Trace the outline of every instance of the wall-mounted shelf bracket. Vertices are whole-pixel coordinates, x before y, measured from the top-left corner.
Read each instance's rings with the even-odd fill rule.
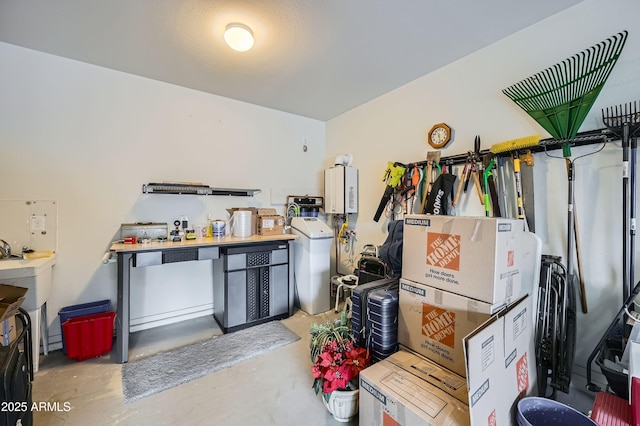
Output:
[[[162,183],[150,183],[142,186],[142,193],[167,194],[194,195],[211,195],[242,196],[253,196],[262,191],[259,189],[247,189],[225,188],[217,188],[199,183],[183,182],[173,183],[166,182]]]

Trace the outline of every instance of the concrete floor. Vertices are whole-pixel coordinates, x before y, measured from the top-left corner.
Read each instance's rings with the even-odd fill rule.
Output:
[[[59,350],[40,357],[40,371],[36,373],[33,385],[33,402],[48,403],[43,411],[34,412],[34,425],[39,426],[82,425],[169,425],[178,424],[201,425],[296,425],[341,425],[326,410],[320,398],[312,390],[311,363],[308,356],[309,328],[313,322],[324,322],[335,317],[332,312],[311,316],[299,310],[291,317],[281,322],[300,336],[301,340],[235,366],[128,404],[123,402],[121,365],[115,363],[114,351],[102,357],[77,362],[66,358]],[[130,361],[161,351],[196,342],[221,333],[211,316],[134,333],[130,337]],[[584,390],[584,380],[578,376],[572,383],[572,389],[569,395],[559,393],[559,400],[587,414],[593,404],[594,394]],[[351,424],[358,424],[357,417]]]
[[[201,425],[341,425],[328,412],[320,399],[312,389],[311,363],[309,357],[309,327],[314,322],[323,322],[333,318],[332,312],[310,316],[299,310],[291,317],[281,322],[300,336],[301,340],[240,364],[129,404],[123,402],[121,365],[115,363],[114,351],[102,357],[77,362],[66,358],[61,351],[54,351],[40,358],[40,366],[33,383],[33,402],[49,402],[46,410],[34,413],[34,425],[39,426],[80,425],[171,425],[178,424]],[[221,332],[211,317],[206,317],[131,334],[130,360],[209,338]],[[357,424],[357,419],[350,424]]]

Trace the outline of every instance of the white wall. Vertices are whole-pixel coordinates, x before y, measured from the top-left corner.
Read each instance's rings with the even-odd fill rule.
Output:
[[[58,310],[65,306],[104,299],[116,300],[116,264],[102,265],[101,259],[113,240],[119,238],[119,224],[140,221],[171,222],[185,214],[192,223],[204,222],[209,213],[214,219],[224,217],[226,207],[246,206],[275,207],[283,215],[286,198],[280,195],[320,194],[322,187],[322,163],[325,156],[325,124],[321,122],[10,45],[0,42],[0,200],[56,200],[58,207],[58,259],[54,271],[53,293],[48,305],[51,342],[59,341]],[[131,308],[132,324],[155,325],[152,321],[174,320],[205,314],[212,311],[211,262],[189,262],[134,270]],[[255,197],[212,197],[142,194],[142,184],[162,181],[196,181],[216,187],[262,189]],[[303,153],[304,140],[310,149]]]
[[[580,131],[603,128],[600,109],[640,99],[640,33],[637,29],[640,3],[634,0],[586,0],[578,5],[376,99],[327,122],[327,167],[338,154],[351,153],[360,174],[360,213],[350,221],[355,227],[359,249],[365,244],[381,244],[385,237],[386,222],[375,223],[372,219],[384,189],[382,178],[388,160],[406,163],[424,160],[432,148],[426,144],[426,133],[434,123],[445,122],[455,129],[455,138],[442,152],[443,156],[461,154],[473,149],[474,135],[481,135],[482,149],[488,149],[492,144],[539,133],[545,138],[549,136],[539,125],[500,91],[505,88],[569,57],[623,30],[630,31],[622,56]],[[615,142],[596,155],[576,160],[576,206],[579,221],[589,308],[589,314],[578,313],[578,347],[575,364],[585,367],[588,356],[622,303],[621,255],[622,155],[619,142]],[[566,246],[567,198],[567,181],[564,161],[536,153],[534,166],[537,231],[543,241],[543,254],[564,255]],[[464,199],[462,215],[483,215],[482,206],[472,192],[470,198]],[[598,147],[573,149],[574,158]],[[436,52],[416,52],[416,54],[431,54]]]

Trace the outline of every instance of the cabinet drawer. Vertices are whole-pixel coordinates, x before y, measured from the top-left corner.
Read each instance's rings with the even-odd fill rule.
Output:
[[[207,260],[218,259],[219,257],[219,247],[201,247],[199,248],[198,249],[198,260]]]
[[[246,261],[246,254],[242,253],[240,254],[236,254],[226,255],[226,269],[229,271],[242,269],[246,269],[247,266]]]
[[[152,252],[148,252],[136,253],[133,257],[133,267],[140,267],[158,265],[162,264],[162,251],[154,251]]]
[[[272,251],[271,256],[271,264],[279,264],[288,263],[288,249],[284,248],[286,249],[281,249]]]

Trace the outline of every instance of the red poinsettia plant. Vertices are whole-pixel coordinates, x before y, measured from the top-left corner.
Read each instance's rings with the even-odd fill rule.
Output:
[[[329,334],[332,338],[325,338],[319,346],[319,351],[312,366],[312,371],[314,379],[313,388],[317,394],[321,392],[326,399],[331,392],[338,390],[354,390],[358,388],[358,373],[368,366],[370,361],[367,350],[356,346],[348,328],[343,325],[335,324],[335,326],[329,325],[324,325],[332,328],[333,332]]]

